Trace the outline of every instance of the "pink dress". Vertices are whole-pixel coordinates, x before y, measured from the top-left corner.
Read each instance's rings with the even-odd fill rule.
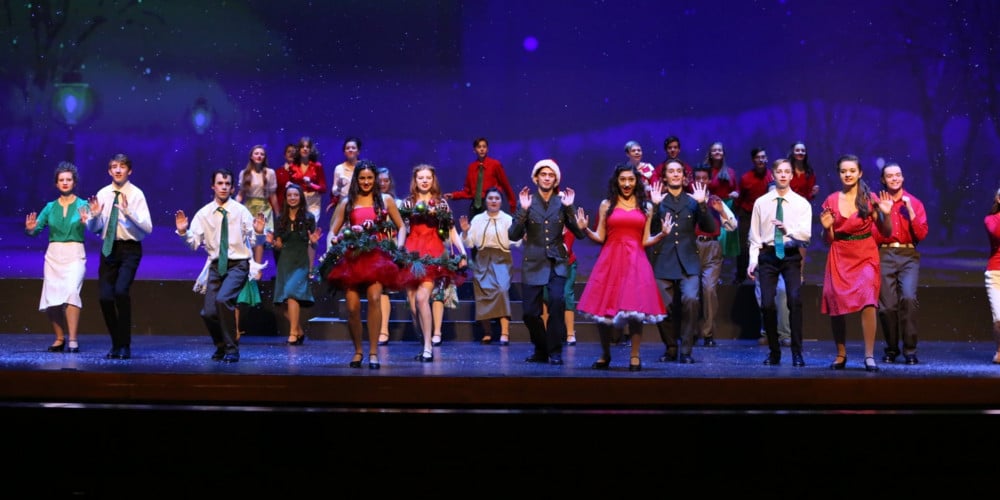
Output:
[[[376,282],[381,283],[386,290],[401,290],[409,278],[408,274],[395,263],[392,256],[381,248],[377,247],[366,251],[348,251],[340,261],[327,273],[326,278],[330,285],[340,289],[355,288],[365,288],[369,285]],[[349,216],[351,226],[361,225],[366,221],[376,221],[375,207],[367,206],[354,207]],[[388,235],[380,233],[376,236],[378,241],[384,240]]]
[[[839,192],[834,192],[826,198],[822,205],[823,209],[829,208],[834,214],[833,228],[835,236],[830,245],[826,266],[822,295],[821,312],[833,316],[843,315],[859,311],[866,306],[877,306],[881,284],[879,251],[872,233],[878,230],[871,215],[862,221],[857,212],[846,218],[840,213],[838,206]],[[872,194],[871,201],[872,213],[878,210],[878,199]],[[824,236],[829,239],[827,231]]]
[[[606,238],[577,305],[577,311],[599,322],[621,326],[628,320],[639,320],[645,323],[654,323],[666,318],[665,307],[659,295],[652,268],[642,245],[646,216],[642,210],[615,207],[606,221]]]

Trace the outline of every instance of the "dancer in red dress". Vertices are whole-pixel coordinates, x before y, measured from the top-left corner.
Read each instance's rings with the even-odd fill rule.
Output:
[[[426,164],[414,166],[409,195],[404,201],[401,210],[410,234],[405,246],[407,251],[417,256],[418,260],[412,269],[414,278],[408,286],[408,299],[414,316],[418,321],[423,339],[423,351],[415,358],[422,362],[433,362],[433,346],[441,345],[441,326],[444,310],[444,299],[441,294],[452,284],[462,285],[466,263],[466,251],[461,237],[455,227],[449,205],[442,196],[434,167]],[[454,261],[450,255],[451,248],[457,249],[459,260],[456,270],[446,263]],[[450,248],[446,248],[445,241],[450,242]]]
[[[846,314],[860,311],[864,344],[864,366],[867,371],[879,371],[873,355],[876,332],[876,312],[880,290],[880,257],[872,231],[877,230],[887,237],[892,233],[891,217],[892,200],[888,193],[873,194],[861,178],[863,174],[858,157],[844,154],[838,161],[838,171],[842,186],[841,190],[830,194],[823,203],[820,219],[824,229],[823,235],[830,248],[827,260],[822,297],[821,312],[830,315],[833,336],[837,349],[837,356],[830,368],[843,369],[846,364]]]
[[[327,242],[327,254],[322,261],[335,263],[330,268],[324,267],[326,280],[333,286],[345,290],[345,300],[349,315],[348,328],[355,351],[349,366],[360,369],[363,355],[361,349],[361,294],[364,293],[371,307],[367,307],[367,325],[369,341],[369,369],[380,369],[377,349],[382,310],[375,305],[380,303],[383,290],[402,287],[402,280],[399,266],[395,262],[395,248],[404,246],[407,232],[393,198],[389,195],[381,192],[377,186],[377,166],[372,162],[363,160],[355,166],[347,196],[340,201],[335,209]],[[397,230],[394,246],[390,237],[393,230]]]
[[[643,323],[657,323],[665,318],[666,311],[660,295],[646,292],[656,289],[654,274],[644,249],[663,238],[662,233],[650,237],[650,227],[654,209],[646,199],[643,178],[635,164],[618,164],[609,182],[608,198],[602,201],[598,210],[599,217],[596,231],[590,230],[583,209],[578,209],[577,222],[591,240],[603,245],[577,305],[578,311],[598,322],[602,352],[602,356],[591,366],[596,369],[608,369],[610,362],[610,345],[614,327],[629,325],[631,344],[629,371],[641,371],[640,349]],[[654,189],[660,189],[657,181]]]

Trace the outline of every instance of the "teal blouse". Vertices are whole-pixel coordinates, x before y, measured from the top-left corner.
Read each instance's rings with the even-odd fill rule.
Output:
[[[81,221],[79,213],[80,208],[87,208],[88,204],[85,199],[77,197],[76,201],[67,208],[65,216],[63,213],[63,209],[58,200],[50,201],[37,216],[37,225],[34,231],[25,231],[28,235],[35,236],[47,226],[49,227],[49,242],[78,242],[83,243],[86,226]]]

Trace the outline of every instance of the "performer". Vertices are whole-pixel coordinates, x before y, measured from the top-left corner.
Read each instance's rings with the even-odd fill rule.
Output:
[[[423,270],[414,272],[414,278],[407,288],[411,312],[419,323],[423,340],[423,351],[415,357],[422,362],[433,362],[432,347],[441,345],[441,326],[443,319],[445,292],[447,287],[460,285],[464,278],[464,269],[466,265],[466,252],[462,239],[455,228],[451,210],[446,200],[442,198],[435,168],[427,164],[420,164],[413,168],[409,195],[403,203],[402,216],[410,233],[405,243],[406,250],[421,260]],[[455,261],[451,256],[451,248],[457,249],[458,267],[461,271],[450,269],[447,263]],[[446,248],[445,241],[450,243]]]
[[[846,365],[846,314],[860,311],[864,344],[864,366],[869,373],[880,370],[874,358],[874,346],[876,331],[876,311],[880,289],[880,265],[878,249],[872,234],[876,229],[886,236],[892,235],[892,219],[888,216],[892,208],[892,200],[888,193],[872,194],[862,178],[863,173],[858,156],[844,155],[836,162],[842,186],[840,190],[829,195],[823,203],[820,221],[824,229],[823,238],[830,246],[824,278],[821,312],[830,315],[832,331],[837,350],[836,360],[830,365],[832,369],[844,369]],[[786,278],[786,287],[793,286]]]
[[[330,208],[336,207],[339,202],[343,197],[347,196],[354,169],[359,159],[361,147],[361,139],[354,137],[347,137],[344,142],[342,148],[345,160],[334,168],[332,181]]]
[[[534,195],[527,186],[519,192],[519,205],[507,236],[512,240],[523,240],[522,273],[522,291],[523,319],[534,347],[534,352],[525,361],[531,363],[548,363],[554,365],[563,365],[562,344],[566,329],[564,322],[565,299],[563,295],[568,274],[567,254],[563,239],[563,228],[567,227],[579,238],[585,237],[584,231],[578,226],[574,206],[575,192],[569,187],[559,192],[560,168],[553,159],[544,159],[537,162],[532,169],[532,179],[538,188]],[[543,321],[543,290],[547,290],[548,296],[547,309],[549,316],[547,321]]]
[[[355,167],[347,194],[335,208],[327,241],[327,251],[321,271],[329,284],[345,291],[345,299],[348,312],[348,329],[354,348],[354,355],[348,366],[354,368],[361,368],[362,350],[361,294],[367,298],[367,327],[369,342],[369,369],[378,370],[381,365],[377,353],[379,330],[381,323],[381,296],[386,289],[398,289],[405,285],[406,278],[394,260],[394,253],[406,243],[406,231],[399,211],[391,196],[381,192],[377,185],[377,167],[372,161],[362,160]],[[395,230],[395,241],[390,237]]]
[[[275,171],[268,166],[266,150],[263,145],[255,145],[251,150],[249,160],[245,168],[239,172],[236,200],[248,208],[253,216],[263,213],[266,221],[265,232],[271,232],[274,228],[274,216],[281,212],[281,205],[277,196],[277,180]],[[264,244],[253,246],[253,258],[259,264],[263,264]]]
[[[996,346],[996,352],[992,360],[992,364],[1000,364],[1000,188],[995,193],[992,207],[989,213],[984,219],[984,223],[990,246],[990,253],[985,272],[985,283],[991,309],[993,325],[993,334]]]
[[[107,359],[130,359],[132,313],[130,289],[142,257],[142,240],[152,232],[152,221],[143,191],[128,180],[132,172],[131,160],[124,154],[116,154],[109,162],[108,172],[112,179],[112,184],[103,188],[88,201],[92,216],[87,220],[87,228],[97,234],[101,234],[104,241],[99,268],[100,304],[104,320],[112,340],[111,350],[106,355]]]
[[[468,165],[464,186],[462,190],[444,194],[444,199],[449,200],[472,200],[469,212],[470,219],[486,210],[484,199],[486,190],[496,186],[508,200],[511,212],[516,210],[515,196],[505,171],[500,161],[488,156],[489,150],[489,144],[487,138],[481,137],[474,140],[473,145],[476,159]]]
[[[783,278],[788,307],[792,361],[794,367],[805,367],[802,351],[802,338],[803,328],[801,290],[801,254],[797,248],[807,246],[811,238],[812,208],[808,201],[790,189],[793,172],[790,162],[786,159],[778,159],[773,163],[771,171],[775,185],[773,189],[755,199],[748,224],[749,238],[748,245],[749,255],[747,273],[749,279],[759,281],[763,323],[769,347],[769,355],[764,361],[764,365],[779,365],[781,356],[781,346],[778,333],[778,311],[776,297],[779,276]]]
[[[913,365],[919,362],[917,355],[917,289],[921,257],[916,247],[928,234],[927,216],[922,202],[903,187],[904,179],[901,167],[898,163],[891,162],[884,165],[881,172],[881,181],[893,202],[892,209],[889,215],[892,221],[892,234],[886,238],[876,231],[874,240],[879,244],[881,283],[878,314],[886,344],[883,362],[894,363],[902,351],[906,365]],[[902,337],[903,350],[898,346]]]
[[[322,197],[327,190],[326,180],[322,164],[318,161],[319,151],[311,138],[307,136],[301,138],[297,144],[297,152],[292,166],[288,171],[289,181],[300,186],[305,194],[305,205],[316,221],[320,219],[322,204]],[[312,266],[315,261],[316,250],[311,248],[309,252],[310,270],[310,279],[315,279]]]
[[[381,325],[378,342],[378,345],[388,345],[390,339],[389,328],[389,322],[391,314],[391,300],[390,295],[391,291],[387,290],[383,290],[380,301],[380,305],[382,313]],[[378,185],[381,193],[390,195],[393,199],[398,209],[401,200],[396,199],[395,184],[394,179],[389,169],[385,167],[380,167],[377,169],[378,175]],[[395,238],[396,233],[394,228],[390,237]]]
[[[577,305],[578,311],[598,322],[602,356],[591,365],[595,369],[608,369],[611,361],[610,346],[614,327],[629,325],[631,352],[628,367],[630,371],[640,371],[642,366],[640,352],[643,323],[658,323],[666,317],[665,307],[659,294],[644,293],[657,287],[650,263],[643,249],[663,239],[672,227],[663,223],[665,230],[651,236],[650,228],[654,207],[647,200],[642,174],[634,163],[617,164],[608,183],[608,196],[599,204],[597,230],[589,229],[589,221],[582,208],[577,209],[577,222],[591,240],[603,245]],[[661,188],[657,180],[655,190]]]
[[[655,182],[650,192],[652,201],[658,209],[651,225],[651,232],[667,232],[671,237],[662,239],[651,248],[650,256],[658,291],[672,320],[670,325],[666,320],[658,321],[657,328],[667,350],[658,361],[678,361],[685,364],[694,363],[692,351],[699,313],[699,297],[701,265],[697,247],[695,228],[699,228],[703,233],[713,233],[717,227],[707,205],[708,187],[700,182],[691,183],[692,193],[685,192],[683,165],[678,161],[669,161],[665,170],[667,181],[666,188]],[[672,227],[661,229],[661,222]],[[678,341],[680,341],[680,355],[678,358]]]
[[[642,161],[643,153],[641,145],[637,141],[631,140],[626,143],[624,147],[628,163],[635,166],[643,180],[643,184],[647,190],[652,181],[655,168],[652,164]]]
[[[60,162],[55,171],[55,185],[59,193],[59,198],[46,204],[40,213],[32,212],[26,215],[25,234],[35,236],[45,228],[49,227],[49,242],[45,255],[44,276],[39,311],[45,311],[52,325],[56,338],[54,343],[46,349],[50,352],[79,353],[78,328],[82,302],[80,295],[86,269],[86,254],[84,244],[85,225],[90,215],[88,202],[74,194],[79,181],[77,168],[70,162]],[[68,334],[68,347],[65,341]]]
[[[285,210],[281,214],[275,226],[275,232],[267,235],[268,240],[276,248],[283,251],[284,258],[278,263],[274,287],[274,305],[283,306],[285,316],[289,323],[288,345],[301,345],[304,341],[304,332],[300,321],[301,309],[312,307],[315,302],[312,291],[312,284],[308,277],[309,267],[308,248],[315,247],[321,236],[321,231],[311,213],[304,208],[304,193],[298,185],[290,184],[286,190]]]
[[[520,246],[521,241],[509,241],[508,232],[513,218],[501,209],[502,197],[499,188],[493,187],[486,191],[486,212],[476,215],[471,221],[464,215],[459,218],[465,247],[477,249],[472,269],[475,301],[475,316],[482,326],[484,333],[480,343],[487,344],[492,343],[491,320],[498,319],[501,331],[500,338],[500,345],[509,345],[509,328],[511,312],[509,292],[513,270],[511,246]]]
[[[236,320],[237,300],[248,279],[250,270],[251,248],[255,242],[264,240],[265,217],[261,212],[255,218],[246,207],[231,198],[233,187],[233,175],[229,169],[217,169],[212,175],[213,200],[204,206],[195,214],[190,223],[184,212],[179,209],[175,214],[176,232],[193,251],[203,245],[211,260],[203,308],[200,313],[216,348],[212,356],[213,360],[229,363],[239,362],[240,356],[237,339]]]

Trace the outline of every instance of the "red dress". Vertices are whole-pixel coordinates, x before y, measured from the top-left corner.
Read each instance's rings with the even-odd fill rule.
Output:
[[[642,245],[642,238],[645,230],[646,216],[641,209],[625,209],[616,206],[606,220],[606,238],[577,305],[578,311],[599,322],[621,326],[628,320],[639,320],[645,323],[655,323],[665,318],[665,308],[659,293],[652,268]]]
[[[879,251],[872,233],[878,230],[874,223],[872,215],[862,220],[856,212],[848,217],[841,215],[838,206],[839,191],[828,196],[822,205],[823,209],[829,208],[834,214],[833,228],[835,236],[830,245],[826,266],[822,296],[821,313],[833,316],[843,315],[859,311],[866,306],[877,306],[881,285]],[[878,199],[873,194],[870,202],[872,213],[878,210]],[[824,230],[824,237],[829,241],[829,232]]]
[[[405,246],[406,252],[415,253],[420,257],[430,259],[447,259],[451,256],[446,252],[445,241],[438,231],[445,231],[444,238],[450,237],[451,226],[442,227],[438,212],[451,214],[447,204],[442,200],[437,200],[434,208],[429,208],[420,212],[411,209],[416,204],[409,198],[404,204],[403,212],[408,226],[408,230]],[[418,286],[423,282],[434,281],[440,278],[446,278],[456,285],[461,285],[465,279],[465,273],[454,271],[445,266],[439,265],[421,265],[419,270],[415,266],[408,269],[411,279],[407,286],[412,287]]]
[[[350,288],[365,288],[375,282],[381,283],[386,290],[401,290],[409,278],[407,273],[401,269],[393,260],[393,256],[381,247],[376,247],[365,251],[346,251],[343,257],[326,275],[327,280],[332,286],[343,289]],[[377,221],[374,207],[367,206],[353,208],[350,214],[349,219],[351,226],[361,226],[367,221]],[[379,242],[386,240],[389,236],[383,233],[378,233],[372,236]]]

